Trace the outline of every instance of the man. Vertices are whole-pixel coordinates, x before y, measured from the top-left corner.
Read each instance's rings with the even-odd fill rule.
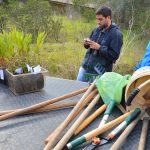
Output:
[[[78,77],[77,75],[77,80],[80,81],[88,82],[89,81],[85,79],[85,74],[97,74],[101,75],[105,72],[110,72],[112,71],[113,63],[118,59],[123,42],[122,35],[118,28],[111,20],[111,9],[107,7],[103,6],[103,7],[98,9],[96,12],[96,16],[98,27],[93,30],[89,38],[90,39],[85,39],[84,44],[84,46],[87,50],[82,65],[79,70]]]

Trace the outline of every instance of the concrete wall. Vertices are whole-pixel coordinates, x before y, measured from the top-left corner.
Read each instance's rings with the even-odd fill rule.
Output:
[[[71,19],[71,18],[75,17],[79,17],[81,16],[80,13],[80,9],[76,8],[75,7],[72,2],[72,0],[49,0],[50,5],[52,6],[52,10],[54,15],[61,15],[61,14],[65,15]],[[90,9],[94,9],[94,6],[92,5],[89,6],[88,4],[87,6],[84,6]]]

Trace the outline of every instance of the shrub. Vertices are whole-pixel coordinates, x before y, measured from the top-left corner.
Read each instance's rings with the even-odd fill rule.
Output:
[[[39,32],[38,35],[36,42],[36,44],[32,44],[32,34],[26,34],[20,31],[18,31],[15,29],[11,30],[13,31],[7,32],[3,31],[3,34],[0,34],[0,50],[1,62],[0,66],[7,67],[12,71],[15,67],[16,68],[25,64],[36,65],[39,63],[40,57],[40,50],[44,41],[46,34],[43,32]]]

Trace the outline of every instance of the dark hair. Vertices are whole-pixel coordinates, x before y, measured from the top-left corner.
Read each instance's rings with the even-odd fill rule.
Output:
[[[110,8],[105,6],[102,7],[97,9],[95,14],[98,15],[103,15],[105,18],[109,16],[111,17],[112,12]]]

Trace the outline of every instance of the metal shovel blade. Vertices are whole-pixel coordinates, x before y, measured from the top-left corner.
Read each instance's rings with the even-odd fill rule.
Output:
[[[104,144],[108,143],[108,140],[106,139],[101,139],[101,140],[100,144],[96,144],[92,143],[84,148],[83,150],[92,150],[96,148],[98,146],[104,145]]]
[[[150,108],[149,107],[145,109],[146,113],[150,116]]]
[[[89,143],[91,144],[87,146],[83,149],[81,150],[92,150],[98,146],[92,143]]]

